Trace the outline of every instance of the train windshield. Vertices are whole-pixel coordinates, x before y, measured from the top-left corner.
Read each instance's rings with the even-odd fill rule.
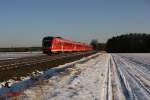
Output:
[[[52,38],[47,38],[43,39],[43,47],[51,47],[52,42]]]

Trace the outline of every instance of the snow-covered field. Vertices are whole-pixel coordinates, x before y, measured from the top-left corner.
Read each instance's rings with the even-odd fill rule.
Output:
[[[89,60],[83,63],[78,63],[85,60],[87,58],[84,58],[76,62],[70,63],[51,70],[45,73],[44,75],[40,76],[39,80],[34,83],[30,88],[25,89],[18,98],[20,100],[150,100],[150,54],[120,54],[122,53],[117,54],[99,53],[97,57]],[[69,67],[65,70],[58,73],[52,74],[57,70],[59,70],[66,67],[67,66],[71,66],[73,67]],[[26,83],[29,83],[34,80],[29,78],[30,81],[26,81]],[[24,86],[18,84],[19,85],[15,87],[22,87]],[[45,78],[43,79],[41,81],[41,78]],[[22,84],[21,81],[20,84]],[[27,84],[26,85],[27,88]]]
[[[116,65],[115,66],[117,75],[116,79],[120,85],[120,91],[123,95],[122,97],[129,100],[150,100],[150,54],[112,54],[113,57]]]
[[[42,55],[42,52],[38,51],[40,52],[0,52],[0,60],[13,59],[24,57],[33,56],[38,55]]]

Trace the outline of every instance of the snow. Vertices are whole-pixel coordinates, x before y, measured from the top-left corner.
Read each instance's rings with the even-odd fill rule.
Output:
[[[42,52],[38,51],[39,52],[0,52],[0,60],[13,59],[24,57],[32,56],[41,55],[42,55]]]
[[[69,75],[61,75],[59,74],[52,77],[45,82],[44,85],[39,84],[36,86],[32,88],[25,90],[24,93],[30,100],[38,99],[51,100],[91,100],[96,100],[103,99],[100,97],[104,97],[102,93],[103,93],[104,90],[103,87],[105,76],[104,77],[106,70],[107,72],[107,65],[108,59],[106,58],[110,55],[105,55],[105,54],[93,59],[92,59],[87,62],[83,64],[77,64],[73,67],[68,69],[70,70]]]
[[[113,57],[117,67],[115,68],[117,69],[116,73],[118,73],[119,79],[119,81],[122,87],[121,87],[123,92],[124,98],[132,100],[150,100],[150,68],[149,63],[150,61],[149,56],[150,58],[150,54],[132,54],[120,54],[118,55],[114,54],[112,55]]]
[[[57,67],[52,68],[45,72],[40,72],[36,71],[37,74],[32,75],[34,76],[29,76],[21,79],[23,80],[18,82],[12,81],[10,81],[14,83],[11,83],[11,87],[10,88],[4,87],[4,85],[3,84],[1,88],[0,91],[0,98],[1,96],[5,98],[5,94],[9,93],[10,92],[19,92],[17,91],[21,92],[25,89],[36,84],[37,81],[42,81],[40,80],[46,79],[56,74],[57,73],[62,71],[69,67],[74,65],[74,64],[82,62],[87,60],[91,58],[92,57],[99,55],[100,54],[94,54],[94,55],[80,59],[80,60],[69,63],[62,65],[61,65]],[[1,83],[4,84],[5,84],[5,82]]]
[[[31,77],[23,78],[24,80],[20,82],[13,84],[12,85],[11,92],[14,88],[14,90],[19,90],[23,93],[22,94],[16,98],[20,100],[76,100],[150,100],[150,55],[149,53],[145,54],[137,54],[139,53],[133,54],[127,53],[125,54],[121,53],[115,54],[101,53],[97,53],[97,54],[84,58],[80,60],[65,64],[66,65],[61,65],[55,68],[49,69],[48,71],[44,72],[38,72],[39,74],[38,75],[34,75]],[[95,56],[98,56],[94,58],[91,58]],[[83,63],[83,61],[87,61],[86,62]],[[89,59],[88,61],[85,60]]]

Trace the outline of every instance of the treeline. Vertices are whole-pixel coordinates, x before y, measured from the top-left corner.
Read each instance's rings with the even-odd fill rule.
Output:
[[[10,48],[0,48],[0,52],[23,52],[36,51],[41,51],[42,49],[42,47],[14,47]]]
[[[118,53],[122,52],[127,53],[143,53],[150,52],[150,34],[140,33],[129,33],[131,34],[122,35],[110,38],[111,39],[108,39],[106,47],[106,50],[109,52],[113,52]]]
[[[104,43],[97,42],[99,41],[95,39],[93,40],[92,40],[90,44],[91,44],[94,50],[100,51],[105,50],[105,48],[106,44]]]

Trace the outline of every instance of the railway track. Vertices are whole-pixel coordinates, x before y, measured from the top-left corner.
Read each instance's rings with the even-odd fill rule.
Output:
[[[34,56],[30,57],[26,57],[17,59],[3,60],[0,61],[0,82],[10,80],[8,79],[20,80],[21,77],[24,77],[30,75],[34,72],[39,71],[44,71],[48,69],[49,68],[50,68],[63,64],[74,61],[81,58],[92,54],[96,52],[79,52],[77,53],[71,53],[55,55],[48,56],[46,55]]]
[[[0,71],[6,70],[9,69],[17,68],[23,65],[23,66],[27,66],[37,64],[48,61],[52,60],[57,59],[64,55],[63,53],[62,55],[57,55],[49,56],[45,55],[39,56],[34,57],[36,56],[32,57],[27,57],[18,59],[8,60],[0,61]]]

